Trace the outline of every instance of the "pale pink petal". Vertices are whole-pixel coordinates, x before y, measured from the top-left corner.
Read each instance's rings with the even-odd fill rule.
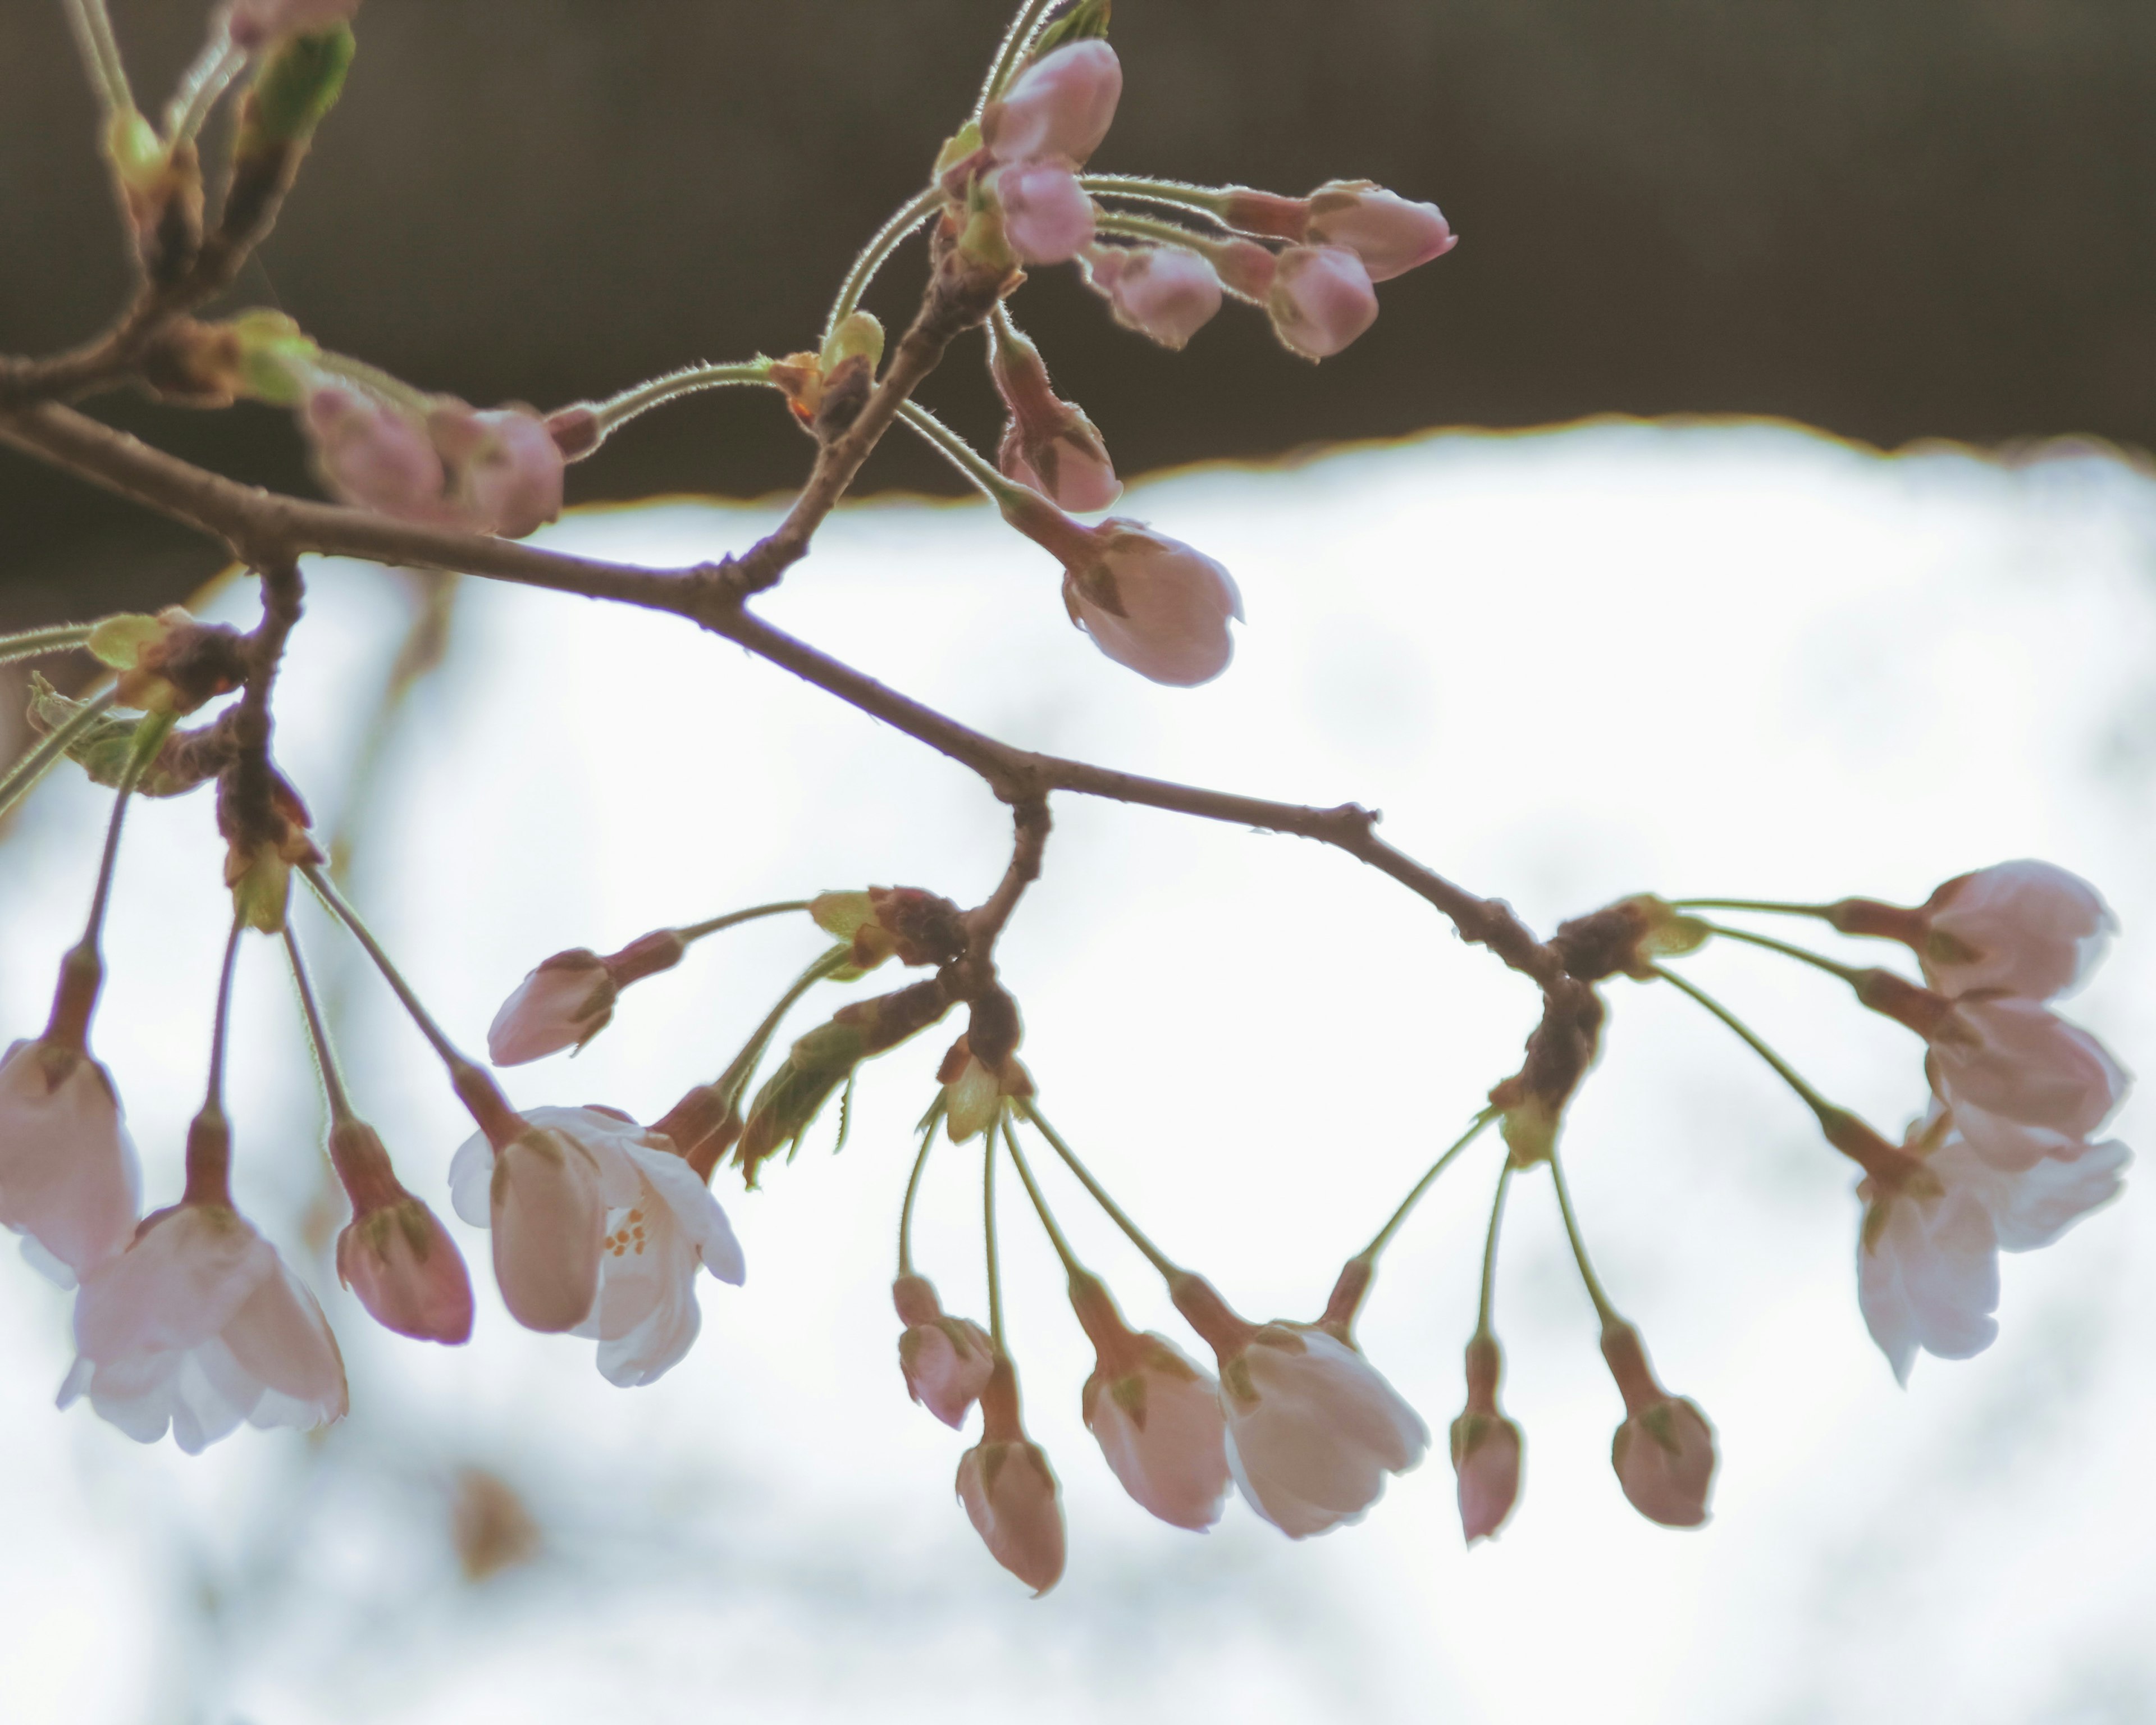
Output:
[[[1382,1492],[1386,1474],[1404,1471],[1420,1462],[1430,1437],[1419,1417],[1360,1354],[1322,1331],[1298,1327],[1269,1326],[1235,1362],[1236,1372],[1224,1365],[1222,1394],[1230,1469],[1254,1507],[1292,1537],[1303,1538],[1359,1518]]]
[[[493,1253],[497,1281],[511,1315],[526,1327],[543,1332],[568,1331],[584,1320],[596,1300],[605,1210],[593,1157],[583,1146],[562,1132],[536,1126],[498,1153],[491,1180]]]
[[[1469,1414],[1455,1423],[1452,1436],[1453,1459],[1457,1477],[1457,1501],[1466,1541],[1470,1544],[1494,1535],[1512,1512],[1519,1491],[1522,1447],[1520,1432],[1513,1422],[1500,1416]]]
[[[2082,1139],[2098,1127],[2122,1101],[2131,1081],[2094,1036],[2066,1022],[2035,999],[2004,996],[1960,998],[1945,1026],[1932,1038],[1940,1087],[1950,1106],[1964,1102],[2013,1121]]]
[[[628,1145],[625,1150],[649,1189],[672,1216],[672,1224],[682,1233],[702,1265],[716,1279],[738,1286],[745,1280],[745,1262],[741,1248],[723,1209],[702,1178],[670,1147],[663,1149],[642,1142]]]
[[[989,182],[1003,213],[1005,237],[1013,252],[1024,263],[1045,266],[1070,260],[1094,239],[1095,208],[1069,164],[1058,159],[1026,162],[996,171]]]
[[[993,1355],[987,1333],[970,1320],[940,1317],[932,1322],[909,1325],[899,1338],[900,1363],[911,1397],[946,1424],[957,1430],[987,1386],[993,1368]]]
[[[336,1340],[313,1294],[280,1262],[225,1327],[222,1338],[239,1368],[262,1385],[264,1394],[247,1416],[258,1426],[288,1425],[305,1430],[341,1419],[349,1409],[346,1375]]]
[[[2071,872],[2035,859],[1993,865],[1943,884],[1925,906],[1926,939],[1918,953],[1929,985],[1949,996],[1991,989],[2035,999],[2048,999],[2076,987],[2102,956],[2118,922],[2094,887]]]
[[[1358,254],[1373,283],[1392,279],[1448,252],[1457,241],[1441,213],[1434,203],[1410,202],[1368,182],[1331,182],[1311,194],[1307,234],[1314,243],[1347,248]]]
[[[489,1057],[496,1066],[524,1064],[567,1048],[581,1046],[603,1029],[612,1015],[617,991],[604,964],[595,954],[579,951],[558,954],[530,973],[498,1011],[488,1031]]]
[[[999,101],[991,104],[982,117],[983,138],[997,160],[1012,163],[1052,155],[1082,162],[1093,152],[1111,127],[1122,86],[1120,64],[1113,49],[1104,40],[1091,39],[1066,45],[1041,57],[1016,79]]]
[[[1162,1337],[1147,1336],[1156,1354],[1146,1368],[1122,1378],[1108,1378],[1097,1371],[1086,1386],[1081,1404],[1084,1417],[1112,1471],[1132,1497],[1148,1512],[1172,1525],[1202,1532],[1218,1521],[1230,1481],[1218,1384]]]
[[[69,1272],[69,1280],[124,1250],[134,1234],[140,1199],[140,1165],[107,1073],[94,1060],[38,1042],[17,1042],[0,1060],[0,1224],[25,1235],[26,1256],[31,1241]]]

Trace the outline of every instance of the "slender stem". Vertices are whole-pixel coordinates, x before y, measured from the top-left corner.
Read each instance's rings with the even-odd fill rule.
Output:
[[[1553,1184],[1566,1232],[1584,1282],[1602,1322],[1606,1326],[1623,1322],[1607,1297],[1589,1262],[1576,1220],[1568,1190],[1558,1158],[1553,1153],[1549,1158]]]
[[[797,901],[768,904],[726,914],[707,921],[672,931],[684,943],[691,942],[710,934],[754,919],[793,911],[806,911],[809,907],[809,901]]]
[[[1001,96],[1010,83],[1047,13],[1057,0],[1026,0],[1004,39],[973,111],[977,120],[988,102]]]
[[[174,721],[170,715],[146,716],[136,731],[133,749],[117,788],[90,912],[81,944],[83,950],[93,954],[96,951],[114,881],[119,845],[126,810],[142,776],[160,752]]]
[[[935,1113],[941,1111],[932,1111],[931,1118],[923,1123],[921,1145],[914,1161],[905,1192],[898,1230],[898,1273],[901,1277],[911,1274],[911,1228],[918,1189],[934,1137]]]
[[[1466,1132],[1441,1155],[1410,1191],[1390,1218],[1358,1257],[1373,1263],[1407,1218],[1417,1202],[1455,1158],[1461,1154],[1500,1111],[1492,1106],[1477,1114]]]
[[[880,267],[916,228],[946,201],[940,187],[932,187],[921,192],[891,215],[861,250],[851,265],[834,301],[824,329],[825,339],[858,307],[859,301]]]
[[[1818,1092],[1753,1030],[1726,1007],[1690,981],[1664,967],[1656,964],[1649,968],[1654,975],[1673,984],[1715,1015],[1746,1042],[1824,1122],[1840,1112]]]
[[[177,146],[193,141],[220,96],[247,63],[248,54],[231,43],[228,32],[220,23],[199,55],[183,76],[167,110],[167,143]]]
[[[331,1038],[301,952],[295,931],[288,918],[284,935],[290,967],[321,1071],[332,1124],[341,1124],[354,1117]]]
[[[851,947],[839,945],[827,951],[803,972],[757,1027],[737,1057],[713,1083],[730,1107],[733,1105],[763,1055],[783,1018],[814,984],[824,980],[850,963]]]
[[[0,814],[33,788],[66,752],[70,744],[90,728],[115,702],[116,692],[107,690],[71,715],[19,758],[0,778]]]
[[[601,442],[623,424],[665,403],[689,394],[726,386],[769,384],[773,361],[760,357],[748,362],[689,367],[651,380],[600,402],[580,403],[593,413],[598,423],[598,438]]]
[[[1186,210],[1220,223],[1222,194],[1216,189],[1185,182],[1147,177],[1087,174],[1080,176],[1080,186],[1091,195],[1132,198]]]
[[[1093,1198],[1138,1250],[1164,1276],[1173,1278],[1183,1273],[1144,1234],[1098,1183],[1072,1150],[1028,1099],[1017,1099],[1017,1105],[1034,1127],[1040,1132]]]
[[[962,437],[917,403],[909,401],[900,407],[899,418],[947,459],[963,475],[999,506],[1008,500],[1023,495],[1029,489],[1009,480]]]
[[[1714,935],[1757,946],[1796,959],[1852,984],[1856,983],[1861,973],[1857,968],[1843,964],[1822,955],[1770,937],[1741,929],[1707,922],[1706,928]]]
[[[447,1065],[454,1069],[470,1066],[471,1063],[454,1046],[421,1003],[366,924],[317,864],[302,864],[301,872],[327,908],[342,922],[368,955],[422,1034]]]
[[[219,1113],[223,1112],[223,1085],[227,1057],[229,1012],[239,947],[246,924],[235,916],[223,954],[215,1012],[205,1111]]]
[[[1180,247],[1210,258],[1220,250],[1225,242],[1173,223],[1119,211],[1103,212],[1096,221],[1096,231]]]
[[[1491,1335],[1495,1269],[1503,1210],[1513,1166],[1509,1156],[1502,1163],[1489,1221],[1481,1277],[1476,1337],[1486,1337]]]
[[[1074,1278],[1086,1273],[1054,1218],[1021,1150],[1011,1121],[1007,1115],[1002,1121],[1002,1129],[1009,1155],[1040,1219],[1067,1274]]]
[[[983,1212],[990,1335],[996,1354],[1004,1353],[1003,1314],[994,1198],[993,1173],[997,1155],[996,1134],[993,1128],[986,1133],[983,1171]]]
[[[68,0],[69,16],[83,55],[110,113],[126,114],[135,109],[131,90],[104,0]]]
[[[1828,905],[1722,898],[1689,898],[1669,901],[1674,909],[1715,909],[1821,917],[1827,916],[1831,907]]]
[[[96,625],[90,624],[68,624],[31,630],[0,637],[0,666],[82,646],[86,643]]]

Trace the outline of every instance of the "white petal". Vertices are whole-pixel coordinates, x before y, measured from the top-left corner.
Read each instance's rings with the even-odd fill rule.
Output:
[[[627,1147],[627,1153],[644,1181],[667,1208],[701,1256],[704,1266],[717,1279],[738,1286],[745,1278],[745,1264],[741,1248],[721,1206],[704,1181],[681,1156],[669,1149],[639,1142]]]
[[[453,1209],[460,1219],[475,1227],[490,1228],[492,1222],[490,1190],[494,1159],[492,1149],[484,1133],[475,1133],[461,1145],[452,1158],[448,1176]]]

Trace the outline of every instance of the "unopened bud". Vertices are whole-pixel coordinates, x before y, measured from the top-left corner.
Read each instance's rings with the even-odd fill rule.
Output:
[[[107,662],[121,670],[116,690],[118,703],[156,713],[183,715],[240,686],[247,670],[245,643],[239,633],[228,626],[199,624],[182,608],[171,606],[150,620],[155,629],[144,629],[141,619],[131,619],[106,639]]]
[[[826,340],[820,355],[822,367],[828,374],[849,360],[865,360],[871,377],[880,364],[886,341],[881,322],[869,312],[856,311],[837,323]]]

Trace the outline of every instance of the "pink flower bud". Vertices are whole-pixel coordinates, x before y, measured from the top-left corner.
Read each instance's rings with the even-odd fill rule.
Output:
[[[139,1163],[108,1073],[85,1052],[43,1040],[16,1042],[0,1060],[0,1224],[25,1236],[24,1254],[63,1286],[126,1249],[135,1234],[141,1187]]]
[[[1234,651],[1229,622],[1243,619],[1242,601],[1233,578],[1217,562],[1183,543],[1127,521],[1110,519],[1096,529],[1089,556],[1067,564],[1063,594],[1070,614],[1106,655],[1158,683],[1190,687],[1209,681],[1226,669]]]
[[[1019,1421],[1015,1373],[1008,1358],[998,1353],[983,1397],[983,1439],[960,1460],[955,1488],[972,1523],[996,1561],[1040,1594],[1050,1589],[1061,1577],[1065,1563],[1065,1532],[1055,1479],[1042,1450],[1026,1438]]]
[[[1941,886],[1918,913],[1923,922],[1918,956],[1929,985],[1950,996],[1989,989],[2038,1000],[2052,999],[2076,987],[2099,960],[2118,922],[2093,886],[2064,870],[2040,860],[2021,860],[1965,874]]]
[[[416,418],[337,384],[326,384],[311,390],[303,404],[300,421],[313,447],[317,470],[326,487],[341,501],[396,518],[431,524],[444,524],[452,516],[445,498],[446,470],[424,426]]]
[[[997,170],[986,182],[1001,209],[1005,238],[1012,252],[1023,262],[1043,266],[1068,261],[1094,239],[1095,208],[1069,163],[1060,159],[1030,160]]]
[[[927,1278],[908,1275],[901,1276],[893,1286],[893,1301],[906,1326],[899,1342],[900,1363],[911,1398],[955,1430],[988,1384],[994,1355],[988,1337],[976,1322],[946,1316]]]
[[[1316,244],[1348,248],[1360,258],[1372,283],[1390,280],[1450,251],[1457,240],[1435,204],[1409,202],[1368,181],[1331,182],[1311,194],[1308,237]]]
[[[434,444],[454,475],[454,507],[459,524],[470,531],[512,538],[522,537],[558,516],[562,505],[565,457],[543,419],[528,409],[501,408],[477,413],[455,403],[439,408],[429,418]]]
[[[1081,410],[1055,395],[1036,347],[1014,329],[1007,333],[999,326],[992,338],[991,376],[1011,415],[998,454],[998,465],[1006,475],[1037,490],[1065,509],[1086,513],[1110,507],[1122,490],[1097,429]]]
[[[1686,1527],[1702,1526],[1708,1518],[1707,1505],[1716,1461],[1712,1428],[1691,1400],[1670,1396],[1654,1378],[1635,1329],[1620,1320],[1611,1320],[1604,1327],[1601,1346],[1626,1404],[1627,1416],[1613,1439],[1612,1461],[1626,1497],[1643,1516],[1664,1526]]]
[[[284,36],[314,32],[353,18],[362,0],[234,0],[228,14],[228,28],[234,45],[250,49]]]
[[[1038,59],[1017,78],[1000,100],[989,104],[981,116],[982,137],[996,159],[1008,163],[1060,156],[1081,164],[1100,144],[1112,123],[1122,84],[1119,61],[1113,49],[1104,39],[1091,39],[1062,47]]]
[[[1494,1337],[1479,1335],[1467,1345],[1468,1397],[1466,1409],[1450,1428],[1450,1453],[1457,1477],[1457,1497],[1466,1541],[1470,1544],[1494,1535],[1512,1512],[1518,1495],[1523,1440],[1517,1425],[1500,1412],[1496,1396],[1502,1359]]]
[[[1081,1414],[1118,1481],[1141,1507],[1171,1525],[1202,1532],[1219,1519],[1229,1482],[1219,1384],[1163,1337],[1129,1329],[1102,1284],[1089,1273],[1073,1272],[1070,1284],[1073,1305],[1096,1351],[1096,1363],[1081,1393]]]
[[[1280,340],[1293,352],[1317,360],[1342,351],[1374,322],[1378,308],[1368,272],[1355,253],[1342,246],[1293,247],[1278,255],[1266,307]]]
[[[474,1310],[472,1290],[464,1260],[440,1222],[424,1203],[407,1194],[402,1200],[357,1214],[339,1236],[336,1255],[339,1277],[376,1320],[392,1331],[417,1339],[459,1345],[470,1338]]]
[[[587,949],[574,949],[552,955],[529,973],[498,1011],[488,1031],[489,1055],[494,1065],[505,1066],[526,1063],[572,1046],[581,1048],[610,1022],[619,992],[605,961]]]
[[[1220,310],[1223,286],[1212,265],[1195,253],[1173,247],[1113,247],[1094,245],[1081,254],[1088,283],[1107,299],[1117,322],[1170,349],[1178,350]]]

